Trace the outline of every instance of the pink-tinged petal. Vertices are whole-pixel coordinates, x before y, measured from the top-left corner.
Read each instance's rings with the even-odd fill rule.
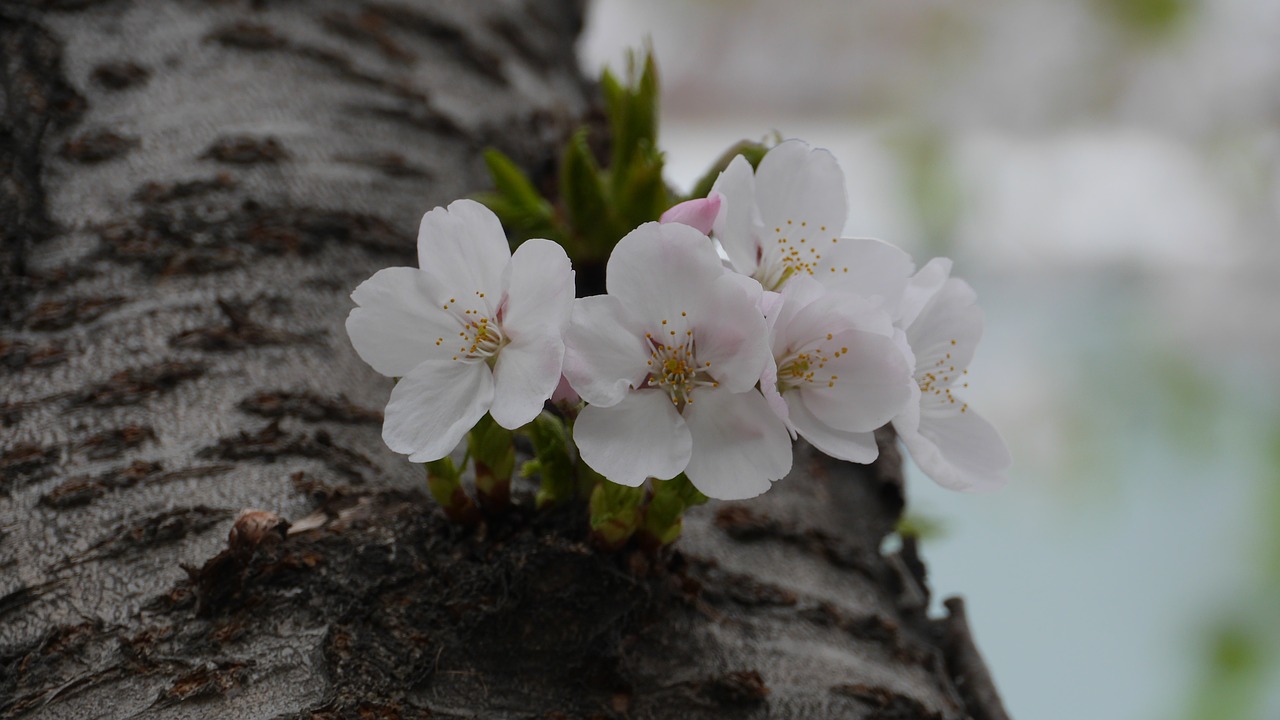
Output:
[[[705,287],[706,301],[699,316],[691,316],[698,364],[725,389],[733,393],[744,392],[756,385],[770,356],[767,341],[767,326],[759,308],[759,293],[754,297],[744,289],[742,279],[755,283],[748,278],[731,273],[726,273],[714,281],[709,288]]]
[[[666,394],[656,390],[643,390],[630,393],[617,404],[607,407],[588,405],[581,412],[574,425],[573,437],[582,461],[612,482],[633,487],[641,485],[648,477],[669,479],[684,471],[689,461],[692,445],[689,429]]]
[[[551,398],[552,402],[558,404],[575,405],[582,400],[576,391],[574,391],[567,378],[562,375],[556,388],[553,392]]]
[[[892,338],[859,331],[849,331],[835,335],[830,341],[824,340],[818,347],[821,355],[827,358],[815,376],[815,382],[803,384],[787,394],[798,393],[801,400],[816,419],[836,429],[851,432],[869,432],[881,427],[903,411],[911,396],[911,388],[915,386],[910,367]]]
[[[984,322],[983,312],[976,302],[976,294],[968,284],[955,278],[945,281],[942,287],[926,304],[912,324],[906,328],[906,337],[916,359],[915,376],[919,379],[925,373],[931,373],[949,383],[957,382],[959,377],[969,365],[982,334]]]
[[[710,238],[683,224],[661,224],[652,222],[641,225],[623,238],[614,249],[608,261],[606,283],[609,295],[616,297],[649,329],[657,333],[660,320],[681,325],[682,313],[697,314],[707,294],[706,286],[726,273]]]
[[[918,432],[921,414],[921,407],[922,393],[918,386],[913,386],[910,398],[899,415],[894,418],[892,423],[899,436],[904,436]]]
[[[437,207],[423,216],[419,229],[418,248],[420,268],[431,275],[441,289],[465,308],[483,310],[485,315],[491,315],[500,298],[504,270],[512,255],[499,220],[488,208],[473,200],[461,199],[450,204],[447,209]],[[481,300],[476,293],[485,293],[487,302]]]
[[[512,256],[505,274],[505,299],[502,312],[502,329],[507,338],[514,340],[530,334],[548,334],[561,336],[568,323],[575,295],[574,272],[563,248],[552,241],[541,239],[530,239],[521,244]]]
[[[830,288],[872,298],[881,298],[882,305],[891,316],[896,315],[909,279],[914,269],[914,263],[909,255],[897,247],[879,240],[867,238],[836,238],[834,243],[829,238],[824,245],[822,258],[814,267],[814,277]]]
[[[792,462],[791,439],[785,423],[775,415],[759,392],[733,393],[721,389],[696,395],[696,401],[685,408],[683,413],[693,440],[692,452],[685,472],[694,486],[708,497],[726,500],[739,500],[757,496],[768,490],[773,482],[785,476],[790,470]]]
[[[771,149],[762,159],[755,173],[755,196],[763,228],[766,248],[780,237],[787,238],[793,247],[799,246],[799,238],[805,238],[805,244],[816,243],[824,248],[835,238],[840,236],[847,217],[847,199],[844,176],[834,156],[824,149],[815,149],[800,140],[788,140]]]
[[[565,349],[560,334],[532,334],[512,341],[500,350],[493,371],[495,385],[493,402],[490,412],[496,422],[504,428],[516,429],[530,422],[541,412],[560,380]]]
[[[721,209],[713,224],[713,232],[737,272],[751,276],[757,268],[759,240],[763,227],[760,221],[756,201],[754,170],[744,156],[738,154],[720,174],[713,186],[712,192],[721,195]]]
[[[931,260],[911,277],[906,287],[895,321],[899,327],[908,327],[914,322],[925,305],[942,287],[948,278],[952,267],[952,261],[946,258],[938,257]]]
[[[1002,438],[993,426],[969,408],[963,412],[954,409],[930,412],[921,417],[918,432],[902,434],[904,443],[921,470],[939,484],[950,489],[971,492],[985,492],[997,490],[1008,482],[1007,471],[1011,464],[1011,456]]]
[[[616,297],[604,295],[579,299],[574,302],[570,323],[564,336],[566,349],[563,372],[573,389],[590,404],[600,406],[611,406],[622,400],[629,390],[640,386],[648,372],[647,362],[651,351],[635,328],[639,324]]]
[[[346,322],[346,328],[353,346],[361,358],[378,372],[386,376],[401,377],[406,375],[427,358],[449,357],[454,349],[453,342],[462,327],[456,318],[438,305],[429,276],[414,268],[394,267],[381,270],[357,287],[351,297],[359,306],[351,311]]]
[[[447,456],[488,410],[493,400],[494,386],[492,375],[485,363],[467,363],[445,359],[426,361],[402,378],[393,389],[384,415],[383,440],[393,451],[409,455],[410,462],[427,462]]]
[[[798,399],[789,399],[788,403],[792,410],[792,421],[798,434],[817,449],[828,456],[847,461],[866,464],[874,461],[878,456],[878,449],[873,432],[851,432],[834,429],[813,416]]]
[[[722,194],[713,191],[705,198],[692,199],[675,205],[662,214],[659,223],[679,223],[690,226],[704,234],[710,234],[722,205]]]

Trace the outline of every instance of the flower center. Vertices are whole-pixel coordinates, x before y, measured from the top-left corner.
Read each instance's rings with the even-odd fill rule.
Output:
[[[708,373],[712,362],[706,361],[701,363],[697,360],[693,330],[685,330],[682,337],[674,330],[667,330],[668,336],[665,343],[651,333],[646,333],[646,339],[651,349],[650,357],[647,363],[649,373],[644,382],[644,387],[659,388],[668,394],[673,404],[681,411],[689,404],[693,403],[693,390],[697,387],[718,387],[718,382]],[[667,320],[662,320],[664,328],[670,325]]]
[[[482,308],[465,309],[457,316],[462,326],[458,334],[458,349],[451,359],[468,363],[484,361],[492,365],[496,360],[496,355],[508,342],[502,331],[500,322],[501,310],[497,313],[497,318],[489,318]],[[458,302],[451,297],[449,303],[444,304],[444,309],[448,310]],[[438,346],[446,342],[445,338],[441,337],[435,341]],[[480,299],[486,297],[484,293],[478,291],[474,294]]]
[[[931,368],[916,368],[915,377],[923,397],[927,400],[946,406],[955,405],[959,400],[952,394],[952,388],[956,381],[968,374],[968,370],[957,371],[952,359],[952,355],[949,351],[944,357],[938,359]],[[960,412],[967,412],[967,403],[960,401]],[[951,339],[949,345],[956,346],[957,340]],[[969,382],[964,382],[959,386],[967,388]]]
[[[819,226],[816,231],[805,221],[786,220],[784,225],[775,227],[773,240],[761,243],[757,252],[757,269],[753,276],[767,290],[778,291],[790,277],[798,273],[816,274],[822,259],[819,240],[826,241],[828,233],[826,226]],[[848,272],[848,268],[829,267],[829,273]],[[837,237],[829,237],[830,244],[836,244],[841,240]]]
[[[845,345],[837,349],[824,347],[821,342],[787,354],[778,364],[778,388],[780,392],[806,386],[824,385],[828,388],[834,388],[840,379],[838,375],[823,371],[828,363],[849,352],[849,348]],[[835,337],[828,333],[825,340],[830,341]]]

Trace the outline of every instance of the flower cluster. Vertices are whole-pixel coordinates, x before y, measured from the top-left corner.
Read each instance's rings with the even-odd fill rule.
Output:
[[[769,150],[755,168],[741,155],[727,165],[707,196],[672,206],[659,221],[641,224],[618,241],[606,263],[606,294],[574,299],[574,272],[563,247],[547,240],[526,240],[512,254],[498,219],[481,204],[464,199],[425,214],[418,239],[419,268],[385,268],[356,289],[347,328],[357,353],[379,373],[399,378],[387,407],[383,435],[387,445],[418,463],[444,459],[482,419],[510,431],[532,426],[548,399],[571,400],[573,452],[590,470],[623,487],[681,477],[709,498],[740,499],[757,496],[789,472],[796,435],[832,457],[866,464],[878,456],[874,430],[891,423],[923,471],[945,487],[987,491],[1003,484],[1010,457],[998,433],[959,396],[984,322],[971,287],[950,275],[950,261],[936,258],[916,272],[910,256],[886,242],[842,236],[847,209],[843,174],[831,154],[791,139]]]

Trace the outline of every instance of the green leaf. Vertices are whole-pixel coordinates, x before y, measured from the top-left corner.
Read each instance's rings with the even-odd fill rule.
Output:
[[[524,428],[534,447],[538,472],[542,478],[535,502],[539,508],[569,500],[575,495],[574,466],[569,451],[569,434],[562,420],[551,413],[543,412]]]
[[[642,529],[660,545],[669,544],[679,537],[682,527],[682,518],[687,508],[707,502],[708,498],[695,488],[685,475],[682,473],[673,479],[665,481],[654,481],[655,489],[645,511]]]
[[[512,161],[497,149],[485,149],[484,159],[495,184],[496,192],[480,194],[476,199],[489,207],[499,218],[502,223],[516,238],[517,242],[530,237],[542,237],[561,242],[560,231],[556,226],[554,208],[537,190],[524,172]]]
[[[576,132],[566,147],[561,168],[561,194],[569,227],[569,235],[580,245],[577,249],[591,255],[606,257],[618,238],[613,238],[612,243],[603,247],[612,233],[608,203],[601,181],[600,173],[587,141],[586,129]]]
[[[663,177],[663,155],[646,140],[642,140],[636,150],[636,155],[630,167],[630,173],[616,194],[615,201],[625,232],[646,222],[658,220],[663,212],[672,205],[672,194]]]

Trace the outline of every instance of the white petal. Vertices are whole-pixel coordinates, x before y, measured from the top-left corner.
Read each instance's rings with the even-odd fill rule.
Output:
[[[648,477],[669,479],[684,471],[689,461],[692,445],[689,428],[665,393],[655,390],[643,390],[630,393],[617,404],[607,407],[587,405],[575,421],[573,436],[583,462],[613,482],[633,487],[641,485]]]
[[[770,357],[760,379],[760,388],[763,396],[771,409],[786,424],[793,440],[796,434],[790,422],[788,405],[777,387],[778,373],[777,363]]]
[[[758,237],[762,227],[756,204],[754,170],[749,162],[741,155],[737,155],[720,174],[713,186],[713,191],[721,194],[721,208],[713,225],[713,232],[737,272],[747,275],[753,274],[757,266]]]
[[[913,323],[926,303],[939,291],[948,278],[952,265],[951,259],[938,257],[931,260],[911,277],[905,290],[895,321],[899,327],[908,327]]]
[[[475,201],[463,199],[454,201],[446,209],[437,207],[423,216],[420,226],[418,242],[419,263],[422,270],[427,272],[458,301],[469,307],[485,307],[492,310],[498,301],[502,288],[502,275],[512,254],[498,218],[486,207]],[[481,303],[475,293],[485,293],[490,302]]]
[[[695,316],[706,296],[708,285],[726,272],[710,239],[691,227],[679,223],[663,224],[653,222],[641,225],[623,238],[613,250],[607,264],[606,286],[609,294],[617,298],[652,331],[658,332],[657,323],[663,319],[679,324],[683,312]]]
[[[927,372],[949,377],[951,383],[968,367],[982,334],[984,321],[982,309],[976,304],[976,295],[970,286],[962,280],[952,278],[945,282],[942,287],[925,306],[915,320],[906,330],[907,339],[916,359],[916,378]]]
[[[810,243],[817,243],[823,247],[834,237],[839,237],[846,221],[847,211],[847,197],[843,173],[834,157],[825,149],[814,149],[800,140],[788,140],[771,149],[760,162],[755,175],[756,201],[764,228],[766,245],[777,236],[789,238],[793,247],[802,236]]]
[[[785,476],[792,465],[792,445],[786,425],[774,413],[760,394],[754,390],[742,393],[733,393],[720,389],[697,395],[695,402],[685,407],[684,416],[693,439],[693,450],[685,472],[695,487],[709,497],[726,500],[744,499],[757,496],[768,490],[773,482]]]
[[[427,358],[448,357],[454,349],[452,344],[461,327],[455,317],[439,306],[428,275],[414,268],[394,267],[381,270],[357,287],[351,296],[358,306],[347,316],[346,327],[354,348],[362,359],[381,374],[393,377],[405,376]],[[447,341],[449,345],[437,345],[438,340]]]
[[[569,259],[561,246],[551,241],[542,239],[530,239],[521,244],[512,256],[507,268],[504,286],[505,296],[502,313],[502,329],[507,338],[514,340],[531,333],[562,335],[568,323],[575,295],[574,274]]]
[[[645,345],[642,332],[637,331],[638,323],[616,297],[602,294],[574,301],[570,323],[564,335],[566,349],[563,372],[573,389],[587,402],[597,406],[609,406],[621,401],[629,389],[640,386],[648,372],[647,362],[651,349]]]
[[[759,379],[769,358],[766,323],[760,308],[759,295],[753,297],[745,291],[742,281],[751,279],[727,272],[705,289],[707,299],[700,314],[691,317],[693,328],[697,361],[729,392],[743,392],[755,386]]]
[[[825,290],[806,304],[804,297],[788,295],[787,305],[780,314],[776,327],[775,355],[788,350],[797,350],[829,335],[855,330],[892,337],[893,327],[888,315],[880,308],[877,302],[848,293],[829,290]],[[807,285],[823,287],[819,284],[806,278],[794,278],[784,290],[808,281]]]
[[[531,334],[512,341],[500,350],[493,372],[495,387],[491,413],[495,421],[504,428],[516,429],[533,420],[541,411],[560,381],[565,349],[561,336],[557,334]]]
[[[492,375],[485,363],[467,363],[446,359],[425,361],[402,378],[393,389],[385,412],[383,439],[393,451],[409,455],[410,462],[426,462],[442,458],[452,450],[488,410],[493,399],[494,387]]]
[[[884,308],[892,315],[896,315],[909,279],[914,269],[914,264],[909,255],[897,247],[879,240],[867,238],[838,238],[835,243],[828,240],[824,247],[821,260],[816,264],[814,277],[829,287],[870,298],[881,298]]]
[[[787,394],[798,393],[802,402],[816,419],[836,429],[852,432],[869,432],[881,427],[903,411],[911,397],[911,388],[915,386],[910,367],[891,337],[853,330],[834,335],[832,340],[819,343],[820,352],[827,358],[824,368],[816,371],[815,382],[804,384]]]
[[[878,456],[878,449],[873,432],[850,432],[834,429],[813,416],[798,399],[791,399],[788,392],[788,404],[791,409],[791,419],[797,433],[817,449],[827,455],[838,459],[865,464],[873,462]]]
[[[901,434],[904,442],[918,466],[937,483],[953,490],[983,492],[997,490],[1008,482],[1007,471],[1011,463],[1011,457],[1003,440],[993,426],[969,408],[962,412],[958,410],[925,413],[920,419],[918,432]]]

